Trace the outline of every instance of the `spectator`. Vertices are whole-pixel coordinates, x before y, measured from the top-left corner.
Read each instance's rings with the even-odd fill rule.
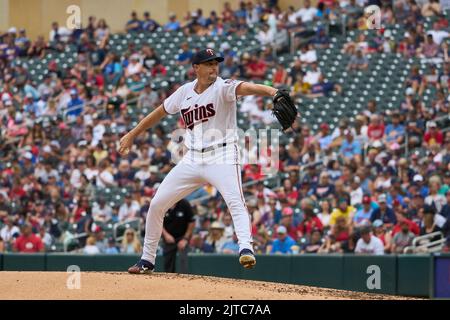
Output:
[[[425,3],[422,7],[421,12],[424,17],[440,16],[441,14],[441,7],[438,1],[436,0],[430,0],[429,2]]]
[[[140,62],[140,58],[138,54],[132,54],[130,58],[130,62],[126,68],[125,71],[125,77],[130,77],[136,74],[140,74],[143,70],[143,67],[141,63]]]
[[[273,86],[278,87],[284,87],[287,83],[287,78],[288,74],[286,70],[282,64],[277,62],[276,67],[272,77],[272,82]]]
[[[286,229],[287,234],[295,241],[297,241],[299,236],[298,228],[294,225],[294,212],[292,208],[290,207],[286,207],[282,209],[282,214],[280,222],[280,226],[284,226]]]
[[[365,227],[360,231],[361,237],[357,242],[355,250],[355,253],[360,254],[385,255],[384,254],[384,247],[382,241],[376,237],[372,235],[370,231],[370,227]]]
[[[336,91],[338,93],[342,93],[342,87],[339,85],[329,81],[326,81],[322,73],[319,78],[319,82],[311,87],[311,94],[306,95],[310,98],[313,98],[325,96],[329,96],[332,91]]]
[[[305,208],[304,211],[304,219],[300,224],[298,228],[299,233],[301,237],[304,237],[311,238],[311,233],[315,230],[319,230],[321,233],[323,230],[323,226],[321,220],[319,219],[311,208]]]
[[[70,94],[71,98],[67,105],[66,114],[67,116],[72,118],[73,119],[83,113],[84,106],[85,101],[81,99],[78,95],[78,91],[75,89],[71,89]]]
[[[368,195],[364,195],[362,199],[362,207],[356,211],[356,212],[353,218],[353,222],[355,227],[359,227],[366,226],[370,224],[370,219],[374,210],[371,205],[372,201],[371,202],[371,197]]]
[[[346,161],[350,161],[351,159],[355,159],[359,164],[361,160],[361,151],[362,153],[361,146],[359,142],[360,141],[355,140],[353,135],[352,130],[345,130],[343,133],[345,137],[345,139],[342,143],[340,147],[340,152],[342,155],[346,160]]]
[[[227,240],[224,234],[224,227],[222,223],[215,221],[210,226],[208,235],[205,240],[205,244],[211,246],[212,250],[212,252],[217,253],[221,252],[221,248],[222,249],[224,244]]]
[[[126,23],[126,27],[125,28],[127,32],[135,32],[140,31],[142,26],[142,22],[138,19],[137,14],[134,10],[131,14],[131,19]]]
[[[193,53],[189,48],[189,44],[187,42],[183,42],[181,45],[181,53],[178,55],[177,60],[177,64],[180,65],[187,65],[191,63],[192,58],[194,54]]]
[[[82,250],[83,253],[86,254],[92,255],[99,254],[101,253],[99,249],[96,245],[96,238],[93,236],[89,236],[86,241],[86,245]]]
[[[141,27],[143,31],[153,32],[157,30],[160,26],[154,19],[151,19],[150,14],[147,10],[145,13],[144,11],[144,19],[141,23]]]
[[[393,112],[392,117],[392,123],[391,123],[386,126],[385,133],[385,140],[387,143],[389,147],[395,144],[402,144],[404,140],[405,132],[405,127],[404,125],[400,123],[400,116],[399,112]],[[373,134],[373,132],[370,133]]]
[[[315,37],[312,39],[312,43],[316,49],[325,49],[329,48],[330,44],[330,39],[327,35],[324,28],[323,27],[319,27],[317,30]]]
[[[115,238],[109,238],[108,241],[108,246],[105,250],[105,254],[118,254],[120,253],[119,248],[118,248],[114,239]]]
[[[238,239],[236,233],[232,233],[232,238],[224,243],[221,250],[221,253],[228,254],[238,254],[239,252],[239,248]]]
[[[120,206],[119,213],[119,220],[121,221],[125,221],[130,219],[137,218],[140,210],[140,206],[138,202],[132,199],[131,195],[127,193],[125,196],[125,200],[123,204]]]
[[[441,186],[441,182],[439,178],[440,177],[434,176],[430,178],[429,183],[429,194],[425,199],[425,204],[432,206],[436,209],[437,212],[441,212],[442,209],[447,203],[446,197],[443,195],[438,193],[439,190]]]
[[[297,17],[301,17],[300,18],[303,23],[306,23],[312,21],[316,18],[317,14],[317,9],[312,7],[311,8],[311,4],[310,0],[304,0],[304,4],[302,8],[297,11]]]
[[[21,230],[21,234],[15,241],[13,247],[15,252],[26,253],[33,253],[44,252],[45,248],[41,238],[36,235],[32,232],[32,226],[26,223],[22,226]]]
[[[321,209],[318,215],[317,216],[320,220],[324,228],[324,229],[328,229],[330,227],[331,209],[331,205],[329,201],[328,200],[324,200],[320,202],[320,207]]]
[[[400,222],[400,232],[398,232],[393,236],[391,248],[391,252],[399,254],[404,253],[405,248],[412,245],[412,243],[415,237],[415,234],[410,231],[410,228],[408,223],[404,220],[404,221]]]
[[[14,240],[18,237],[20,233],[20,229],[15,225],[14,224],[14,218],[11,216],[9,216],[4,218],[5,224],[1,230],[0,231],[0,236],[3,240],[6,247],[7,249],[9,245],[13,244]]]
[[[442,30],[442,26],[438,22],[434,22],[433,25],[433,29],[426,33],[432,35],[433,39],[433,40],[437,45],[441,45],[444,39],[448,38],[449,34],[447,31]]]
[[[351,236],[352,232],[352,228],[350,225],[349,220],[343,216],[341,216],[336,219],[336,223],[331,227],[331,232],[332,240],[331,242],[335,241],[337,248],[337,252],[349,252],[353,251],[354,244],[352,242]]]
[[[141,252],[142,250],[142,246],[137,234],[135,230],[131,228],[127,228],[125,231],[124,236],[122,241],[122,245],[121,249],[122,253],[136,254]]]
[[[427,126],[428,128],[423,137],[424,145],[426,147],[430,147],[435,144],[437,144],[442,147],[444,141],[444,137],[442,131],[438,129],[437,128],[437,123],[433,121],[429,121]]]
[[[305,45],[301,47],[301,52],[299,56],[299,60],[300,60],[303,66],[307,66],[317,62],[317,55],[316,51],[312,45]]]
[[[373,235],[382,241],[382,243],[384,247],[384,252],[386,253],[390,253],[391,246],[392,240],[391,234],[386,228],[381,220],[375,220],[372,225],[373,227]]]
[[[180,22],[176,20],[176,16],[175,13],[170,13],[169,16],[169,22],[164,25],[164,30],[167,31],[178,31],[181,27],[181,26]]]
[[[306,242],[302,247],[301,252],[302,254],[309,253],[318,253],[320,248],[323,244],[322,234],[320,230],[316,229],[314,229],[311,234],[311,235],[310,239],[306,241]]]
[[[51,247],[54,242],[53,238],[52,237],[47,231],[46,227],[45,226],[41,226],[39,229],[39,233],[38,236],[41,240],[44,246],[45,251],[50,251]]]
[[[252,55],[248,60],[244,59],[244,61],[248,61],[244,64],[245,68],[245,73],[246,77],[250,77],[249,78],[254,80],[263,79],[265,75],[267,70],[267,66],[265,62],[256,55]]]
[[[105,199],[104,198],[100,198],[99,197],[98,202],[99,203],[95,202],[92,209],[92,215],[94,219],[93,220],[106,222],[110,220],[112,216],[112,208],[107,204]]]
[[[352,56],[347,67],[347,70],[351,71],[356,70],[363,70],[363,71],[368,69],[368,61],[367,57],[363,56],[363,54],[361,50],[357,50],[355,55],[352,55]]]
[[[445,218],[448,219],[450,218],[450,190],[448,189],[445,194],[446,198],[446,204],[444,205],[439,213]],[[446,175],[446,177],[450,176],[449,172],[447,172]],[[0,198],[1,200],[1,195]]]
[[[378,115],[372,115],[370,120],[370,124],[369,124],[367,133],[369,138],[370,142],[373,143],[380,140],[384,137],[385,132],[385,128],[384,124]]]
[[[95,30],[95,38],[98,42],[102,42],[103,41],[108,37],[110,32],[109,27],[106,22],[105,19],[99,19],[98,23]]]
[[[317,62],[313,62],[311,65],[311,69],[306,72],[306,74],[303,79],[304,82],[307,83],[312,86],[318,83],[320,79],[321,74],[322,74],[319,68]]]
[[[370,219],[372,223],[376,220],[381,220],[385,225],[386,223],[386,227],[390,227],[396,224],[397,222],[394,212],[390,206],[388,206],[387,202],[387,198],[385,194],[381,194],[378,198],[378,203],[379,207],[374,210]]]
[[[420,236],[428,235],[443,230],[437,224],[435,214],[436,216],[436,211],[434,207],[427,205],[425,205],[422,210],[422,221],[420,229]],[[439,239],[438,235],[435,236],[429,239],[430,243]]]
[[[277,239],[274,240],[272,246],[271,250],[271,254],[287,254],[292,253],[292,249],[290,248],[296,244],[294,240],[288,235],[287,236],[287,231],[286,227],[282,226],[278,226],[277,231]]]

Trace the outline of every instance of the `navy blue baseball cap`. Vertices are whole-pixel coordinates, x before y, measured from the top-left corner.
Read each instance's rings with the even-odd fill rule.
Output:
[[[192,60],[192,65],[204,63],[210,61],[215,60],[219,62],[223,62],[224,58],[216,54],[215,50],[211,49],[207,49],[201,50],[197,52],[194,56]]]

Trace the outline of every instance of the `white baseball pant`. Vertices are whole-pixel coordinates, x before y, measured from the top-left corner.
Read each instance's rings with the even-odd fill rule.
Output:
[[[220,193],[224,199],[231,213],[239,243],[239,249],[249,249],[253,251],[251,232],[251,224],[250,217],[245,202],[242,189],[240,165],[227,163],[219,164],[204,164],[180,162],[171,170],[162,182],[150,204],[146,220],[146,226],[144,244],[142,259],[155,263],[157,247],[162,233],[163,221],[165,214],[170,207],[206,183],[213,185]]]

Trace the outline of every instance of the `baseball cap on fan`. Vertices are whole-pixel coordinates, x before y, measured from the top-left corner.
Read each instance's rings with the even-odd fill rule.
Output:
[[[209,49],[204,49],[197,52],[194,56],[192,60],[192,65],[204,63],[210,61],[215,60],[219,62],[223,62],[224,58],[216,54],[215,50],[211,49],[207,48]]]

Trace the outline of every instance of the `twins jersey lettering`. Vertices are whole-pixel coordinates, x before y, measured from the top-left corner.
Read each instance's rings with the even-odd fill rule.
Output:
[[[237,142],[236,99],[236,89],[242,81],[232,80],[227,80],[217,77],[216,81],[206,89],[203,93],[199,94],[194,91],[197,80],[188,83],[180,87],[170,96],[164,101],[163,106],[166,112],[170,114],[180,113],[186,126],[185,143],[188,149],[200,150],[206,148],[219,145],[223,143],[232,144]],[[215,135],[210,133],[215,131]]]

